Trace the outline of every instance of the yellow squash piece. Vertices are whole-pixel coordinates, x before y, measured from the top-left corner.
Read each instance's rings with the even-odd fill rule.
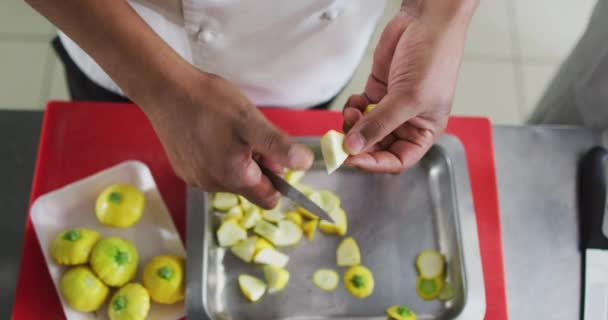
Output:
[[[272,243],[276,245],[276,242],[279,236],[279,230],[277,226],[269,222],[264,220],[261,220],[256,223],[254,230],[255,233],[263,237]]]
[[[423,278],[430,279],[439,277],[443,277],[445,270],[445,261],[442,255],[438,252],[434,250],[428,249],[422,251],[418,256],[416,260],[416,265],[419,275]]]
[[[58,234],[51,244],[51,254],[56,263],[63,265],[75,265],[87,263],[92,249],[100,237],[99,233],[93,230],[85,228],[73,228]]]
[[[417,319],[416,315],[409,307],[402,305],[396,305],[389,307],[386,311],[388,317],[392,320],[415,320]]]
[[[279,231],[278,236],[273,243],[278,246],[290,246],[298,244],[302,238],[303,232],[300,226],[296,224],[290,220],[283,220],[278,223],[277,227]]]
[[[185,288],[184,260],[182,257],[166,255],[162,255],[153,258],[144,268],[143,277],[143,285],[148,291],[152,300],[158,303],[165,304],[172,304],[184,300]]]
[[[268,288],[268,293],[272,294],[281,291],[286,287],[288,282],[290,278],[290,275],[288,271],[282,268],[270,265],[265,265],[263,269],[264,273],[264,277],[265,277]]]
[[[246,210],[245,209],[245,213],[243,217],[240,222],[241,226],[245,229],[247,230],[253,228],[256,224],[256,223],[262,219],[261,212],[261,210],[256,206],[253,205]]]
[[[236,222],[233,220],[229,220],[223,223],[222,223],[220,227],[217,231],[217,238],[220,246],[224,247],[231,246],[235,244],[239,241],[247,238],[247,231],[243,228]]]
[[[305,195],[308,196],[314,192],[314,190],[311,186],[298,182],[299,183],[295,183],[293,186]]]
[[[288,264],[289,258],[287,255],[274,249],[266,248],[259,251],[253,258],[253,262],[260,264],[272,265],[277,267],[284,268]]]
[[[258,253],[262,250],[267,248],[271,249],[275,249],[275,247],[269,242],[265,239],[260,237],[256,239],[254,255]]]
[[[253,302],[257,302],[264,294],[268,286],[261,280],[255,277],[246,274],[242,274],[238,276],[238,280],[239,286],[243,294],[249,301]]]
[[[329,216],[333,219],[337,230],[336,230],[338,235],[342,236],[346,235],[347,231],[347,219],[345,211],[340,207],[339,207],[332,211],[328,211]]]
[[[302,170],[288,170],[285,174],[284,178],[289,184],[294,185],[298,183],[304,176],[306,172]]]
[[[254,206],[254,204],[244,197],[240,195],[238,195],[239,204],[243,211],[243,212],[247,212],[250,208]]]
[[[284,213],[278,208],[274,208],[276,209],[268,210],[264,210],[262,215],[265,220],[275,223],[277,223],[286,218]]]
[[[231,208],[222,216],[222,221],[234,220],[235,222],[240,223],[243,217],[243,211],[241,207],[239,206],[235,206]]]
[[[126,239],[117,237],[110,237],[99,240],[91,252],[90,265],[95,274],[106,284],[110,286],[118,287],[123,285],[130,281],[135,275],[139,260],[139,256],[135,246],[132,242]]]
[[[337,226],[333,223],[326,220],[321,220],[319,224],[319,229],[323,232],[330,235],[340,235],[340,233]]]
[[[150,310],[150,297],[146,289],[140,283],[129,283],[118,290],[112,297],[108,306],[108,313],[110,320],[145,320]]]
[[[101,223],[108,226],[119,228],[126,228],[131,226],[137,222],[141,217],[143,213],[145,205],[145,197],[142,191],[133,186],[125,184],[116,184],[108,187],[101,193],[97,199],[95,208],[96,216]]]
[[[339,275],[334,270],[328,269],[323,269],[323,268],[315,271],[313,275],[313,283],[320,289],[326,291],[332,291],[336,289],[338,285],[339,281]]]
[[[344,275],[344,284],[347,291],[354,296],[358,298],[365,298],[372,294],[374,289],[374,279],[372,274],[370,270],[364,266],[358,265],[359,266],[354,266],[348,269]]]
[[[334,130],[329,130],[321,139],[321,149],[328,175],[332,173],[340,167],[348,157],[348,153],[344,150],[343,145],[344,139],[344,135]]]
[[[311,220],[302,224],[302,230],[304,234],[307,238],[309,240],[313,240],[315,232],[319,223],[319,220]]]
[[[244,240],[241,240],[231,247],[231,252],[245,262],[249,263],[252,261],[253,257],[256,252],[256,243],[259,238],[255,236],[252,236]]]
[[[337,249],[336,253],[337,261],[337,265],[342,267],[347,266],[353,266],[361,264],[361,259],[360,250],[355,240],[351,237],[347,237],[340,243]]]
[[[318,216],[314,214],[302,207],[298,207],[297,210],[302,216],[308,219],[315,220],[320,218]]]
[[[363,113],[364,115],[369,113],[370,112],[375,108],[376,108],[377,104],[369,104],[365,109]]]
[[[88,267],[82,266],[78,266],[68,270],[62,277],[60,281],[60,289],[62,296],[70,307],[78,311],[89,312],[97,310],[103,303],[108,295],[109,289]]]
[[[420,276],[419,276],[417,280],[416,289],[418,294],[423,300],[428,301],[432,300],[438,297],[442,291],[444,285],[444,281],[441,277],[429,279],[426,279]]]
[[[235,206],[239,205],[239,198],[235,194],[223,192],[219,192],[214,194],[212,201],[212,205],[216,210],[221,211],[227,211],[231,208]]]
[[[288,219],[292,221],[298,225],[302,225],[302,221],[303,222],[302,216],[299,212],[295,211],[290,211],[285,214],[286,219]]]

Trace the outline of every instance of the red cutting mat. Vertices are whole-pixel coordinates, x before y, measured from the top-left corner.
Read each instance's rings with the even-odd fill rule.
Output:
[[[126,160],[137,159],[149,165],[162,195],[183,238],[185,231],[185,186],[173,173],[159,141],[144,115],[136,106],[124,104],[50,102],[46,110],[31,195],[31,203],[41,195]],[[478,226],[487,302],[486,320],[498,320],[507,319],[502,250],[491,126],[487,119],[452,117],[446,131],[459,137],[465,146]],[[21,264],[12,317],[14,319],[64,319],[63,312],[47,268],[29,217],[26,225]],[[342,118],[340,113],[321,111],[293,111],[282,109],[264,109],[265,116],[291,135],[321,135],[330,129],[341,128]]]

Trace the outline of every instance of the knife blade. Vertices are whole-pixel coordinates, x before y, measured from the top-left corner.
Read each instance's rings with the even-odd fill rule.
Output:
[[[269,179],[273,185],[281,194],[305,209],[310,212],[320,217],[323,217],[332,221],[334,220],[329,216],[329,214],[318,205],[301,192],[286,181],[278,175],[273,172],[259,163],[258,163],[262,171]]]
[[[601,147],[594,147],[585,154],[579,164],[579,198],[581,246],[584,253],[583,257],[584,287],[582,292],[584,301],[583,313],[580,318],[585,320],[608,319],[608,233],[607,172],[606,168],[608,157],[608,151]]]

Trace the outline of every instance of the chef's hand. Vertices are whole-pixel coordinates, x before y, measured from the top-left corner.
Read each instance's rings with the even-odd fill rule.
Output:
[[[263,175],[256,161],[260,161],[272,170],[277,171],[285,167],[293,169],[308,169],[313,162],[313,155],[309,149],[293,142],[290,138],[270,123],[254,105],[232,84],[220,77],[196,71],[198,79],[184,81],[186,86],[169,93],[162,99],[153,99],[149,102],[156,105],[143,107],[163,145],[176,174],[187,183],[209,192],[226,191],[240,194],[264,208],[273,208],[277,203],[279,195],[267,177]]]
[[[350,165],[373,172],[399,173],[415,164],[440,136],[446,126],[451,107],[465,40],[466,30],[478,1],[462,0],[449,1],[441,0],[405,0],[402,10],[387,25],[375,50],[372,70],[363,94],[351,96],[343,111],[346,136],[344,146],[351,155],[347,161]],[[365,108],[372,103],[379,104],[369,114],[363,115]]]

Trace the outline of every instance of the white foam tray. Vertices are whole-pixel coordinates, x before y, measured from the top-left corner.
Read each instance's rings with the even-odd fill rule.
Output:
[[[162,254],[171,254],[185,257],[185,250],[168,210],[161,197],[149,168],[139,161],[127,161],[39,197],[31,207],[31,219],[51,276],[57,290],[67,319],[107,319],[107,302],[96,313],[84,313],[71,309],[62,298],[59,289],[59,280],[67,268],[54,262],[50,252],[50,246],[55,236],[61,231],[74,227],[87,227],[98,231],[102,237],[117,236],[131,240],[137,247],[140,258],[137,275],[133,280],[141,283],[141,279],[144,266],[154,256]],[[97,196],[108,186],[116,183],[131,184],[144,192],[146,199],[145,209],[142,218],[134,226],[124,229],[113,228],[102,225],[96,217],[94,209]],[[171,305],[152,303],[148,319],[179,319],[185,316],[184,302]],[[116,290],[112,288],[107,301]]]

